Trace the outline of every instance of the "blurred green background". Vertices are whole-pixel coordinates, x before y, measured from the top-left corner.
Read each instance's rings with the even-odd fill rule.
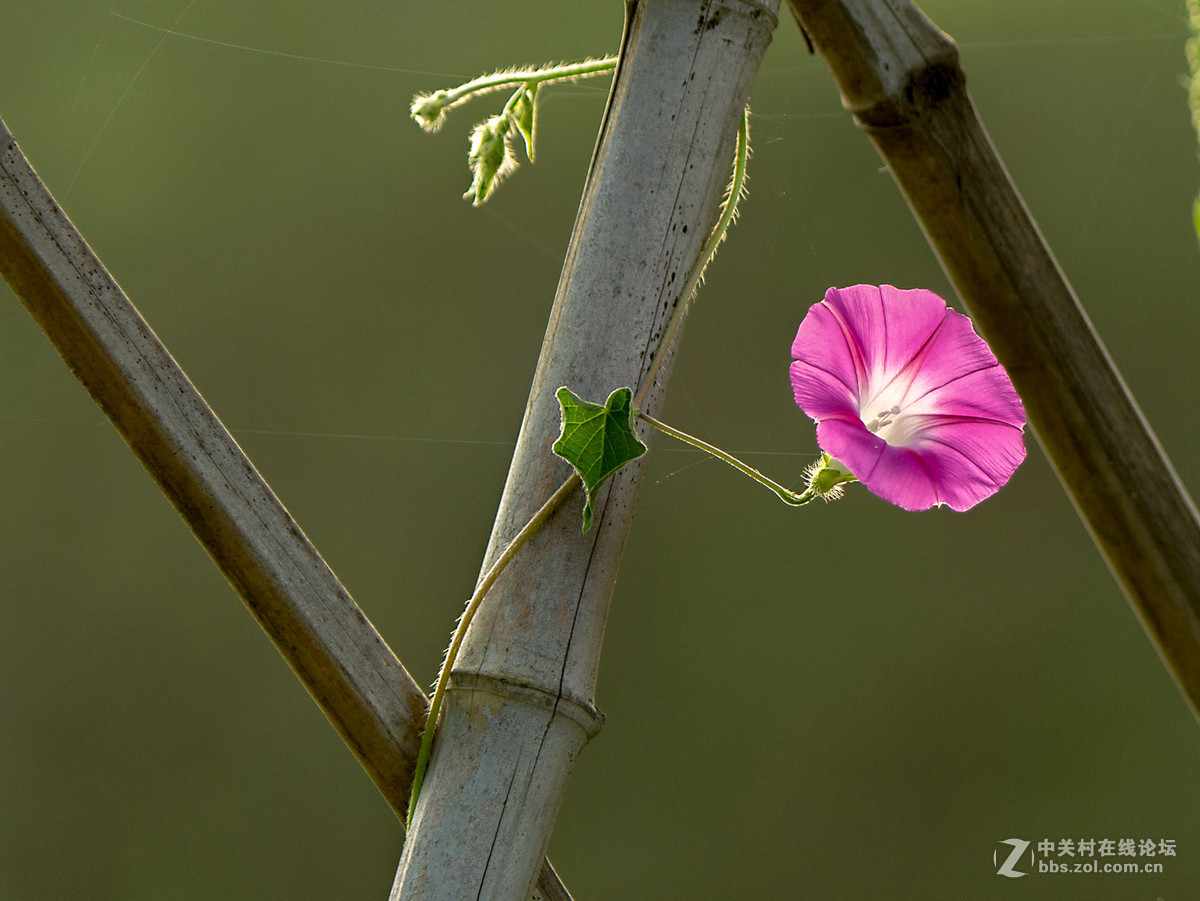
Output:
[[[410,97],[507,64],[576,58],[615,50],[623,17],[620,3],[157,0],[5,0],[0,28],[0,113],[54,194],[420,683],[428,683],[475,577],[498,500],[606,94],[604,83],[552,91],[541,110],[537,167],[523,166],[483,210],[465,203],[467,129],[493,107],[477,101],[429,137],[405,117]],[[576,898],[1179,898],[1200,884],[1200,731],[1035,444],[1009,487],[971,513],[905,514],[859,489],[831,507],[791,510],[741,476],[657,437],[609,621],[598,699],[608,724],[578,762],[549,852]],[[7,288],[0,292],[0,899],[384,899],[403,837],[394,816],[161,495]],[[959,42],[974,99],[1010,171],[1186,485],[1200,490],[1199,251],[1189,218],[1200,175],[1186,104],[1183,0],[935,0],[925,10]],[[830,78],[785,14],[755,85],[750,195],[689,320],[664,416],[791,483],[814,454],[812,428],[790,399],[787,350],[803,313],[829,286],[881,281],[953,294],[874,150],[842,111]],[[993,855],[1010,839],[1170,838],[1178,847],[1160,875],[996,876]]]

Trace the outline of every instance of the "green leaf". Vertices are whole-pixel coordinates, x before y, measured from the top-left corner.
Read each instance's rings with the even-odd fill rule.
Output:
[[[525,151],[530,163],[534,163],[534,139],[536,131],[536,95],[538,84],[525,84],[517,93],[518,97],[513,109],[513,120],[524,141]]]
[[[564,386],[555,393],[561,405],[562,425],[560,436],[551,449],[554,453],[574,466],[587,490],[583,521],[583,533],[587,532],[591,525],[593,500],[601,485],[621,467],[644,454],[647,448],[636,435],[632,424],[631,389],[624,387],[612,392],[604,405],[584,401]]]
[[[488,199],[500,181],[516,168],[517,162],[511,144],[509,132],[512,122],[505,114],[491,117],[475,126],[472,132],[468,162],[473,175],[472,185],[464,195],[464,199],[470,199],[476,207]]]

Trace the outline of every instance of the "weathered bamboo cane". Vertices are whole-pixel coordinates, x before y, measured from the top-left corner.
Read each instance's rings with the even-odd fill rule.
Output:
[[[753,78],[775,25],[776,0],[642,0],[632,6],[620,62],[565,263],[517,447],[483,567],[487,568],[571,471],[549,451],[560,424],[555,391],[564,384],[584,397],[606,397],[614,388],[639,385],[657,355],[665,353],[663,330],[711,227],[729,172],[739,123]],[[644,458],[622,469],[598,496],[592,532],[580,535],[580,494],[553,514],[501,575],[471,623],[455,666],[432,757],[392,891],[392,900],[523,899],[545,849],[572,762],[601,723],[593,701],[603,626],[644,465]],[[667,367],[645,403],[651,410],[659,405]]]
[[[1018,388],[1034,430],[1089,531],[1195,713],[1200,716],[1200,516],[1117,371],[1008,176],[972,105],[954,43],[907,0],[788,0],[802,30],[832,70],[846,107],[869,136],[895,178],[951,281]]]
[[[44,332],[153,477],[363,766],[402,822],[406,816],[413,768],[427,706],[425,695],[392,652],[50,194],[0,120],[0,271]],[[570,897],[547,860],[543,862],[535,898],[557,901]]]

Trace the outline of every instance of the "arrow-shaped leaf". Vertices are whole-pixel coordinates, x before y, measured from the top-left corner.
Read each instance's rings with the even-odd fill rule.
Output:
[[[601,485],[621,467],[644,454],[647,448],[636,435],[632,424],[631,389],[624,387],[613,391],[604,405],[584,401],[564,386],[555,393],[561,405],[562,427],[560,436],[551,449],[554,453],[574,466],[587,490],[582,531],[587,532],[591,525],[593,499]]]

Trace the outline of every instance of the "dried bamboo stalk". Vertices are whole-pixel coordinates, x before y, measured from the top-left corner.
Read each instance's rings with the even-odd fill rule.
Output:
[[[638,385],[664,347],[664,329],[712,225],[730,170],[738,127],[755,73],[775,25],[777,0],[643,0],[632,7],[617,74],[570,244],[509,476],[484,563],[485,570],[571,471],[549,451],[561,419],[554,391],[564,384],[585,398],[605,398],[617,387]],[[431,761],[393,888],[392,900],[521,899],[546,846],[571,765],[601,722],[593,701],[603,627],[644,466],[644,457],[619,471],[597,497],[592,532],[581,536],[581,497],[578,492],[535,533],[494,585],[468,630],[453,673]],[[668,366],[644,406],[658,408]]]
[[[67,363],[136,454],[264,629],[402,821],[406,814],[414,763],[427,707],[425,696],[55,201],[0,120],[0,271]],[[548,861],[543,861],[537,892],[548,901],[570,898]]]
[[[907,199],[941,263],[982,332],[1009,371],[1024,402],[1032,426],[1076,508],[1196,715],[1200,715],[1200,516],[1099,339],[1004,168],[973,107],[954,43],[907,0],[788,0],[802,30],[832,70],[846,107],[870,137]]]

